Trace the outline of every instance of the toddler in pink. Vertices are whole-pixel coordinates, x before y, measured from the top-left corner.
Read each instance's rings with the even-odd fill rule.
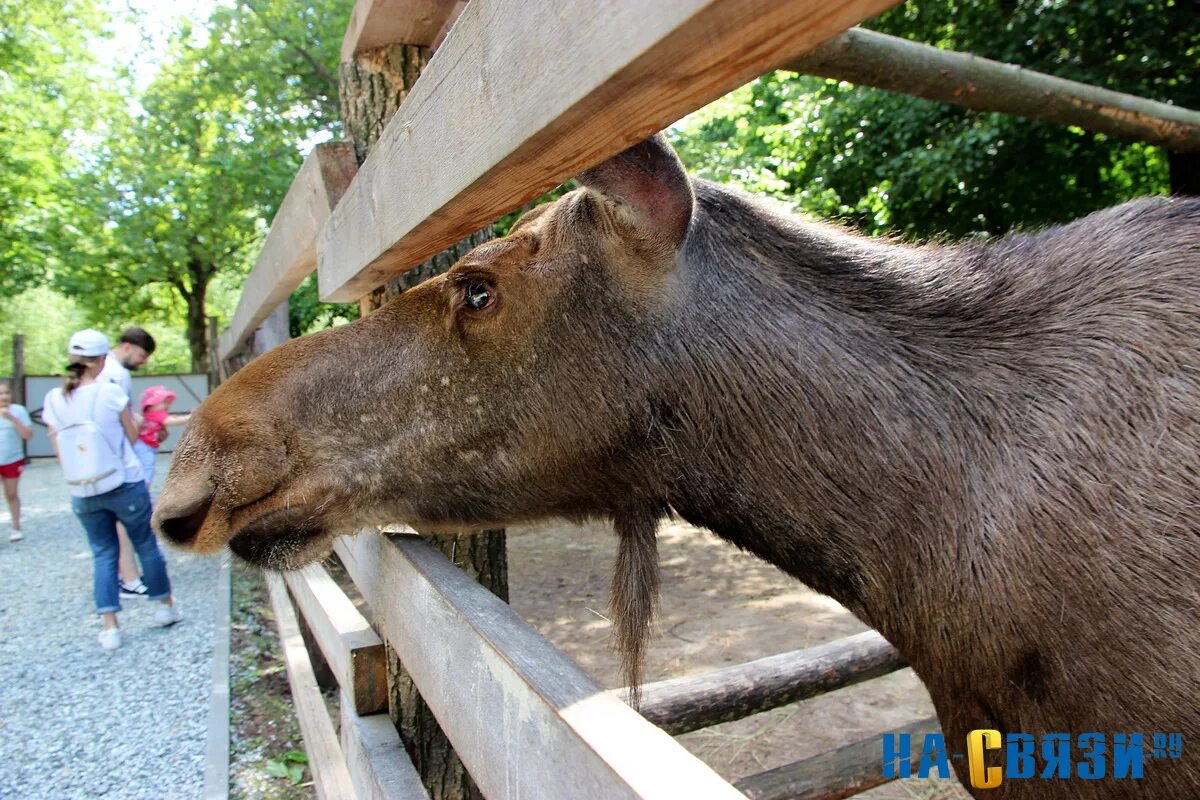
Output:
[[[191,414],[176,415],[169,413],[170,406],[176,398],[176,394],[165,386],[153,385],[144,390],[140,398],[139,407],[141,421],[138,430],[138,438],[133,444],[133,448],[141,464],[146,484],[149,489],[152,485],[155,469],[155,458],[160,445],[169,436],[165,426],[186,423]]]

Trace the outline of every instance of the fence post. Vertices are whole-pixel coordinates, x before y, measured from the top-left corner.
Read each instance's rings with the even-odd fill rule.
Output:
[[[24,365],[24,334],[14,332],[12,343],[12,390],[13,402],[25,406]]]
[[[344,55],[339,70],[339,94],[344,127],[353,143],[360,165],[432,55],[429,41],[385,45]],[[389,712],[430,795],[441,800],[473,800],[481,795],[393,650],[388,646]],[[507,600],[507,563],[504,530],[431,538],[430,544],[502,599]],[[444,271],[474,246],[493,238],[490,225],[360,300],[360,313],[365,315],[411,286]]]
[[[289,340],[290,336],[289,325],[289,301],[283,300],[255,331],[253,335],[252,350],[253,355],[257,356]]]
[[[209,361],[208,368],[208,389],[210,393],[216,389],[220,382],[219,334],[218,321],[215,316],[208,316],[207,321],[207,340]]]

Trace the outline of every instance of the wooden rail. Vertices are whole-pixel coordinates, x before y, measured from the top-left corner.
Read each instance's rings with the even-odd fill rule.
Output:
[[[897,651],[876,632],[869,631],[830,643],[768,657],[700,675],[663,681],[643,687],[640,713],[647,719],[675,735],[760,713],[893,672],[908,666]]]
[[[364,51],[399,43],[424,46],[432,46],[450,18],[460,10],[458,0],[358,0],[354,6],[342,44],[340,57],[343,62],[351,60],[355,55]]]
[[[752,800],[840,800],[890,781],[883,777],[882,751],[880,736],[876,735],[834,750],[737,781],[734,785]],[[940,728],[935,718],[927,718],[897,729],[897,734],[910,734],[914,741],[928,733],[938,732]]]
[[[354,712],[352,699],[343,691],[340,698],[341,718],[341,745],[358,800],[428,800],[429,796],[398,736],[393,722],[387,714],[361,716]]]
[[[469,578],[417,536],[370,534],[341,538],[334,546],[346,569],[371,606],[378,631],[401,653],[410,674],[481,791],[491,800],[522,797],[669,798],[689,797],[734,798],[743,796],[673,740],[594,683],[576,665],[523,622],[508,605]],[[471,686],[471,703],[462,702],[462,686]]]
[[[357,714],[368,714],[387,710],[386,657],[382,641],[363,616],[322,567],[313,563],[299,571],[284,573],[284,577],[301,612],[345,695],[350,699]]]
[[[354,796],[354,788],[335,732],[315,677],[283,579],[275,573],[264,573],[278,629],[293,699],[296,709],[318,797],[322,800],[342,800]]]
[[[969,54],[946,50],[859,28],[843,32],[805,56],[780,66],[793,71],[884,89],[961,106],[978,111],[1002,113],[1084,128],[1122,138],[1160,145],[1177,152],[1200,152],[1200,112],[1076,82]]]
[[[382,655],[382,643],[322,567],[312,566],[295,573],[264,573],[283,648],[288,677],[318,797],[341,800],[429,800],[388,714],[364,714],[357,708],[381,704],[372,698],[382,697],[386,709],[386,674],[381,665],[362,670],[362,661],[373,661],[375,651]],[[336,733],[315,677],[288,591],[291,586],[296,602],[340,685],[340,737]],[[366,659],[356,659],[354,653],[367,653]]]
[[[231,322],[219,341],[218,358],[225,360],[242,348],[251,334],[315,269],[317,235],[342,196],[357,168],[353,146],[343,141],[317,144],[306,159],[289,189],[274,218],[263,246],[248,277]]]
[[[863,19],[894,5],[897,0],[661,0],[648,6],[643,0],[615,0],[600,4],[584,0],[472,0],[376,144],[321,234],[317,252],[321,298],[328,301],[352,301],[501,215],[786,60],[794,58]],[[553,68],[548,68],[547,53],[555,54]]]

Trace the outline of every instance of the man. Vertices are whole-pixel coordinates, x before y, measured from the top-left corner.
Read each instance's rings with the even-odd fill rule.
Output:
[[[97,377],[98,382],[111,382],[117,384],[130,399],[135,422],[140,424],[140,415],[132,393],[131,373],[144,365],[156,349],[156,342],[148,332],[139,327],[130,327],[121,334],[117,345],[106,355],[104,367]],[[120,595],[125,598],[146,596],[148,589],[142,581],[133,546],[122,526],[117,525],[120,556],[118,566]]]
[[[118,344],[109,353],[103,369],[98,377],[98,381],[108,381],[118,384],[133,401],[131,386],[131,373],[144,365],[156,349],[156,342],[148,332],[139,327],[130,327],[121,334]],[[136,418],[139,409],[133,408]]]

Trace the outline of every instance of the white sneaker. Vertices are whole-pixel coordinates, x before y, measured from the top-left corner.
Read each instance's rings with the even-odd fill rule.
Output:
[[[101,647],[106,651],[112,651],[120,647],[121,643],[121,636],[119,628],[114,627],[104,629],[99,633],[98,640]]]
[[[157,625],[164,627],[168,627],[181,621],[183,617],[177,602],[170,605],[160,603],[155,610],[154,616],[154,620]]]
[[[22,541],[24,537],[22,532],[18,530],[14,530],[11,534],[9,538],[10,542],[14,543]]]

